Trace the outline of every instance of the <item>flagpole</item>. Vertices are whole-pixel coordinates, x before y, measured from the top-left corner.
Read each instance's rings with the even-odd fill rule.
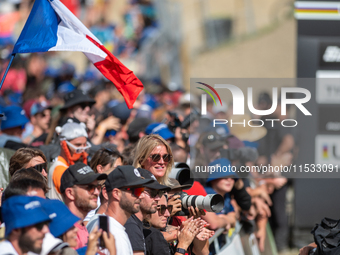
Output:
[[[0,91],[1,89],[3,84],[8,72],[14,58],[16,54],[17,53],[13,53],[10,60],[6,70],[0,84]]]

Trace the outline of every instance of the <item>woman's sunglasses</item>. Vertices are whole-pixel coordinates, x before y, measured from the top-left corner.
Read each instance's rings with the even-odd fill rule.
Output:
[[[167,205],[169,206],[163,205],[158,205],[157,208],[157,210],[161,213],[159,214],[164,215],[166,211],[167,209],[171,215],[172,212],[173,206],[174,205]]]
[[[45,162],[40,164],[39,164],[32,167],[33,168],[39,172],[41,173],[43,169],[44,170],[47,171],[47,163]]]
[[[138,188],[122,188],[122,190],[132,191],[132,194],[138,198],[142,193],[145,189],[144,187],[140,187]]]
[[[162,157],[164,161],[165,163],[166,161],[166,163],[170,161],[172,157],[170,154],[166,154],[162,155],[158,154],[153,154],[149,156],[152,160],[154,162],[158,162]]]

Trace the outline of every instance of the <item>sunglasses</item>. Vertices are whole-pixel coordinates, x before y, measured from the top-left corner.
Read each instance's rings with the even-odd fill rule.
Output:
[[[48,116],[48,117],[52,116],[50,114],[46,114],[42,112],[40,114],[42,118],[44,118]]]
[[[83,111],[86,107],[90,107],[91,106],[87,103],[82,103],[78,105],[82,108]]]
[[[122,190],[132,191],[132,194],[138,198],[142,193],[142,191],[143,193],[145,189],[144,187],[140,187],[138,188],[122,188]]]
[[[167,205],[169,206],[163,205],[158,205],[157,208],[157,210],[161,213],[159,214],[164,215],[166,211],[167,209],[171,215],[172,212],[173,206],[174,205]]]
[[[87,146],[83,147],[77,147],[70,143],[71,142],[66,141],[67,145],[71,147],[75,152],[76,153],[81,153],[89,149],[90,147],[91,149],[91,145],[88,141],[87,143]]]
[[[45,221],[45,222],[38,223],[33,226],[39,231],[42,231],[43,228],[46,224],[49,228],[49,224],[50,222],[49,221]]]
[[[39,164],[32,167],[33,168],[39,172],[41,173],[43,169],[44,170],[46,171],[47,169],[47,163],[45,162],[40,164]]]
[[[156,198],[158,196],[160,198],[164,195],[165,191],[161,190],[157,190],[153,189],[154,190],[144,190],[150,197],[151,198]]]
[[[100,193],[102,189],[102,185],[100,184],[87,184],[85,185],[77,185],[86,190],[90,193],[93,193],[95,190],[96,188]]]
[[[170,154],[166,154],[162,155],[158,154],[153,154],[149,156],[152,160],[154,162],[158,162],[162,157],[164,161],[165,163],[166,161],[166,163],[170,161],[172,157]]]

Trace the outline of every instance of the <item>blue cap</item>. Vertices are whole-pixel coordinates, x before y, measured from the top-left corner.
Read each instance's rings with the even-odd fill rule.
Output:
[[[37,102],[32,105],[30,111],[30,116],[33,116],[39,113],[43,113],[45,109],[49,109],[53,108],[51,107],[47,104],[48,103],[44,101],[42,102]]]
[[[71,82],[67,81],[62,83],[58,86],[57,92],[61,94],[66,94],[75,90],[76,88]]]
[[[5,130],[5,129],[17,127],[22,126],[29,122],[28,118],[26,117],[25,112],[21,107],[17,106],[8,106],[3,109],[3,112],[4,116],[2,118],[1,126],[1,130]]]
[[[228,178],[234,178],[236,181],[238,178],[237,174],[231,171],[232,167],[231,163],[228,159],[224,158],[220,158],[210,163],[209,166],[215,166],[215,170],[214,172],[210,172],[209,176],[206,182],[207,183],[217,179]]]
[[[71,228],[72,228],[74,224],[80,220],[81,219],[76,216],[69,210],[65,204],[58,200],[53,199],[47,200],[41,198],[42,201],[43,199],[42,205],[45,210],[49,215],[50,219],[52,219],[49,226],[51,234],[56,237],[59,237]]]
[[[2,214],[3,220],[6,226],[5,236],[7,236],[15,229],[22,228],[34,225],[41,222],[50,221],[49,214],[44,210],[43,205],[46,200],[35,196],[14,196],[5,200],[2,207]]]
[[[167,125],[163,123],[153,123],[146,127],[145,133],[148,135],[151,134],[156,134],[160,135],[163,139],[167,140],[168,139],[174,138],[174,134],[170,131]]]

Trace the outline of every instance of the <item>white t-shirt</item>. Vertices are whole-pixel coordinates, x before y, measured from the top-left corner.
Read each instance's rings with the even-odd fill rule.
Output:
[[[116,247],[116,254],[133,255],[133,252],[131,244],[127,234],[125,231],[125,227],[121,225],[118,221],[113,218],[109,216],[108,215],[109,223],[109,227],[110,233],[114,235]],[[93,229],[94,229],[94,227],[99,225],[99,220],[98,218],[99,214],[97,214],[91,218],[87,225],[87,229],[90,234]],[[102,252],[109,255],[109,253],[106,249],[101,251]]]
[[[5,240],[1,242],[0,243],[0,255],[18,255],[18,254],[11,243],[11,242],[7,241],[9,240]]]
[[[92,210],[88,213],[83,221],[87,222],[96,214],[96,210],[101,206],[100,198],[98,195],[97,204],[97,208],[93,210]]]

